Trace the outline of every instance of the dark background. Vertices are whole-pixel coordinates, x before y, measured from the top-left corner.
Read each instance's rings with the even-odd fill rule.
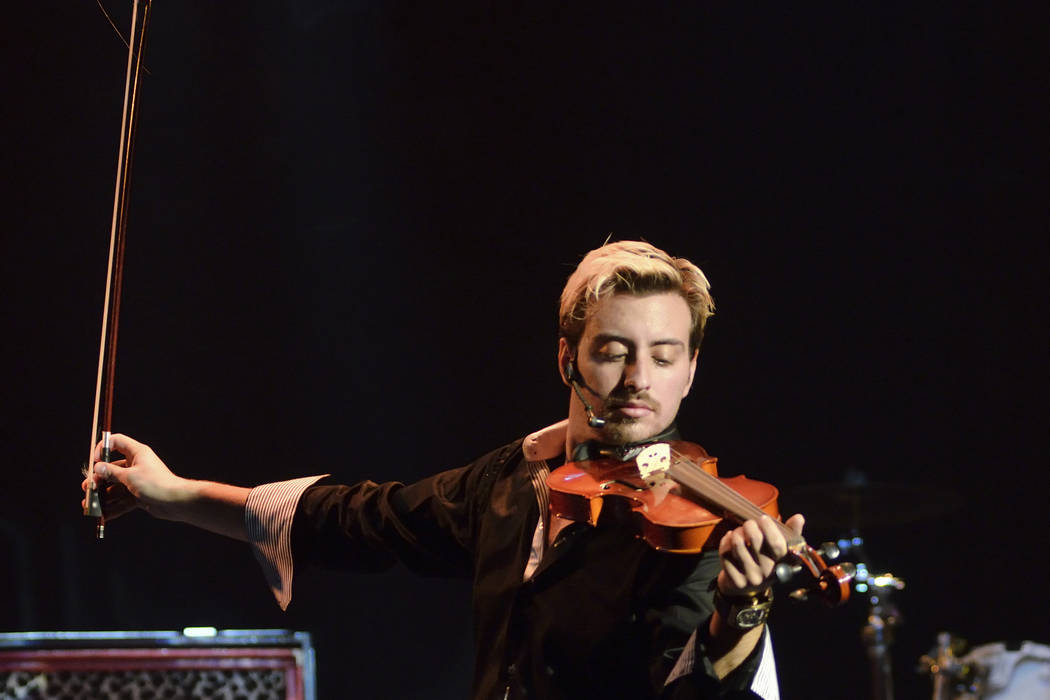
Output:
[[[555,299],[580,255],[607,239],[641,237],[698,263],[710,277],[718,305],[681,427],[721,459],[722,472],[747,474],[791,488],[840,480],[847,469],[923,487],[930,505],[960,493],[964,508],[914,524],[867,528],[870,565],[906,579],[894,656],[899,698],[929,697],[929,683],[911,670],[942,629],[980,644],[1013,638],[1049,642],[1045,524],[1047,303],[1046,59],[1043,13],[989,4],[845,3],[787,8],[517,5],[237,0],[229,2],[159,2],[154,6],[134,173],[114,427],[151,444],[180,475],[249,484],[327,471],[341,479],[415,479],[465,461],[563,416],[567,397],[555,371]],[[6,372],[3,435],[8,451],[0,535],[4,549],[0,630],[174,629],[192,625],[310,629],[318,647],[321,697],[465,697],[471,676],[469,585],[394,572],[376,577],[303,573],[288,613],[277,610],[246,547],[137,513],[112,524],[102,544],[79,513],[78,467],[87,453],[126,51],[93,2],[19,4],[9,11],[4,127],[3,325]],[[859,636],[866,608],[860,599],[836,612],[782,602],[775,614],[782,691],[786,698],[858,698],[869,681]],[[815,538],[847,534],[848,524],[810,518]],[[126,34],[129,8],[106,3]]]

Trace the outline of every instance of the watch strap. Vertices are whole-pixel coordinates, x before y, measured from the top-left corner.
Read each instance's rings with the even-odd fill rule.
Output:
[[[750,630],[765,623],[771,611],[773,597],[771,589],[753,595],[727,596],[723,594],[716,588],[714,596],[715,609],[726,624],[735,629],[742,630]]]

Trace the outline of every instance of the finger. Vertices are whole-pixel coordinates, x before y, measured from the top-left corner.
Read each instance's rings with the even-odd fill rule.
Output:
[[[724,557],[731,552],[732,546],[732,537],[731,539],[732,529],[724,534],[719,542],[719,555]]]
[[[733,543],[732,532],[727,532],[720,542],[719,551],[723,570],[726,574],[735,589],[743,589],[747,587],[747,579],[743,572],[733,559]]]
[[[118,483],[107,486],[102,501],[103,511],[107,519],[113,519],[139,507],[138,501],[130,491],[124,486]]]
[[[133,510],[137,507],[134,499],[116,499],[115,502],[111,502],[107,499],[104,505],[103,510],[106,520],[113,520],[120,517]]]
[[[759,548],[752,547],[763,581],[767,580],[773,572],[777,562],[787,553],[787,544],[780,525],[769,517],[764,515],[755,522],[754,528],[761,532],[763,539],[763,545]]]
[[[759,572],[763,579],[771,572],[776,560],[771,554],[769,542],[759,520],[747,520],[741,527],[751,558],[758,568]]]
[[[763,583],[765,577],[762,572],[759,564],[752,555],[752,552],[740,528],[732,532],[732,551],[736,559],[736,563],[741,569],[747,581],[750,586],[757,586]]]
[[[779,525],[768,516],[764,516],[757,521],[757,525],[763,534],[765,543],[765,551],[775,562],[785,556],[788,550],[787,543],[783,531]]]
[[[806,520],[802,514],[795,514],[784,523],[797,535],[801,535]]]
[[[764,581],[773,571],[777,558],[774,549],[778,546],[775,540],[777,535],[776,526],[766,515],[757,520],[748,520],[741,527],[752,559],[758,571],[757,575]],[[755,582],[750,568],[748,568],[749,581],[755,586]],[[768,539],[771,534],[774,538],[773,543]]]
[[[137,453],[149,448],[144,444],[139,442],[123,434],[117,433],[111,434],[109,443],[111,451],[116,451],[125,455],[129,458],[133,458]],[[103,442],[101,440],[95,447],[94,459],[98,460],[101,459],[102,455]]]
[[[765,542],[765,536],[758,524],[757,520],[748,520],[740,527],[743,531],[745,539],[750,549],[756,557],[761,553]]]
[[[125,498],[132,497],[130,492],[127,487],[119,483],[113,483],[105,487],[105,498],[110,499]]]

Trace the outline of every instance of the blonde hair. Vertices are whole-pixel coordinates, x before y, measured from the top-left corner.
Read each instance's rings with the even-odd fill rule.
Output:
[[[606,244],[588,253],[568,279],[561,295],[559,313],[559,335],[575,348],[581,338],[585,324],[598,301],[608,294],[623,293],[642,295],[651,293],[672,292],[680,294],[687,304],[691,314],[690,350],[695,352],[700,346],[707,320],[714,312],[714,301],[709,292],[710,285],[706,277],[698,267],[685,258],[675,258],[648,243],[640,241],[621,241]]]

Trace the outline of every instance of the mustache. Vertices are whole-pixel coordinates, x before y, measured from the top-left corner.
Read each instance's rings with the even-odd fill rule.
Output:
[[[651,410],[657,410],[660,404],[646,392],[641,392],[636,394],[612,394],[606,399],[605,404],[606,410],[613,410],[631,405],[641,405]]]

